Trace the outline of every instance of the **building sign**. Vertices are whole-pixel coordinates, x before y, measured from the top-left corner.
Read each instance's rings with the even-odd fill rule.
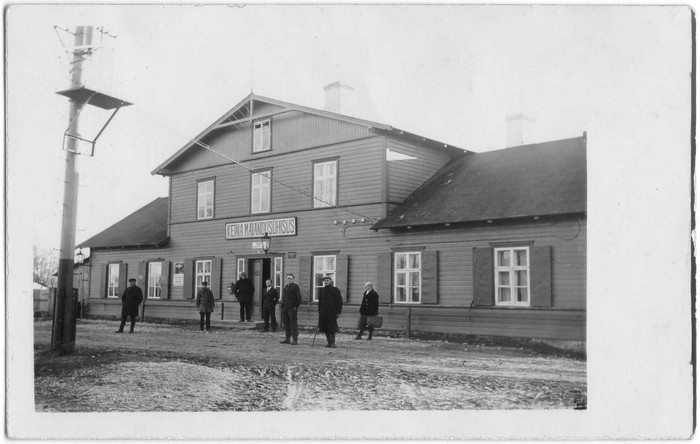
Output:
[[[174,264],[175,272],[174,270],[173,281],[173,286],[176,287],[182,287],[184,284],[184,264],[181,262],[175,262]]]
[[[270,237],[277,236],[291,236],[296,235],[296,218],[288,218],[252,221],[232,223],[227,223],[225,230],[226,239],[258,238],[264,236],[266,232]]]

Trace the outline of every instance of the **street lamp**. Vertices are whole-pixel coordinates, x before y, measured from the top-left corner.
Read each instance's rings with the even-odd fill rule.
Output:
[[[261,239],[262,244],[262,248],[265,253],[265,255],[267,255],[271,245],[271,238],[266,231],[264,235]]]
[[[79,249],[77,254],[76,255],[77,262],[78,264],[82,264],[83,263],[84,255],[81,249]]]

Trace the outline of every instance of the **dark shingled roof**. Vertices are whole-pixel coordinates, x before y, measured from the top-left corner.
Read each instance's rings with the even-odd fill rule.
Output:
[[[76,248],[82,248],[86,247],[100,249],[136,247],[159,247],[165,244],[169,239],[167,233],[168,197],[160,197],[98,234],[80,244]]]
[[[383,219],[374,225],[371,229],[397,228],[401,227],[491,220],[550,215],[556,215],[586,212],[587,192],[586,147],[586,135],[582,137],[521,146],[494,151],[469,154],[445,166]]]

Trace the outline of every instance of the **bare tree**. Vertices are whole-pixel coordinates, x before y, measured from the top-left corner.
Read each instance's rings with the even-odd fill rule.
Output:
[[[58,269],[58,260],[55,253],[53,251],[41,250],[34,244],[33,251],[33,264],[34,268],[33,275],[33,281],[38,284],[44,287],[51,287],[54,283],[55,279],[55,275]]]

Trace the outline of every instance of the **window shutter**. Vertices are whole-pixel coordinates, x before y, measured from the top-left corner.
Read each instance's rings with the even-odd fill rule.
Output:
[[[137,285],[140,287],[143,293],[144,297],[146,297],[148,292],[148,286],[147,267],[147,263],[145,260],[139,262],[138,267]]]
[[[552,307],[551,280],[551,246],[533,246],[531,249],[531,263],[530,267],[531,285],[531,307]]]
[[[335,286],[340,290],[342,295],[345,297],[345,301],[349,303],[348,284],[348,277],[349,259],[348,255],[337,255],[336,260],[336,281]]]
[[[311,280],[312,260],[312,256],[301,256],[299,260],[299,269],[298,284],[299,284],[302,296],[302,300],[306,299],[307,300],[311,301],[312,299],[313,284]]]
[[[487,248],[473,248],[473,299],[474,305],[481,306],[494,306],[494,283],[493,260],[493,249],[489,247]]]
[[[183,265],[184,278],[183,287],[183,299],[192,299],[193,297],[194,261],[193,259],[185,259]]]
[[[392,270],[392,252],[385,252],[377,254],[377,278],[375,291],[379,294],[379,302],[387,304],[391,303],[392,299]]]
[[[119,266],[119,286],[117,294],[120,298],[126,288],[127,284],[127,264],[125,263],[120,263]]]
[[[421,258],[421,299],[423,304],[438,304],[438,284],[437,251],[433,250],[422,251]]]
[[[99,286],[100,284],[101,297],[105,297],[106,298],[108,294],[108,280],[109,264],[108,264],[104,266],[103,267],[102,272],[100,277],[100,281]]]
[[[222,295],[221,288],[221,279],[222,261],[222,257],[216,257],[212,259],[212,267],[210,287],[215,299],[221,299]]]
[[[168,299],[169,297],[170,270],[171,265],[171,261],[163,261],[162,266],[162,271],[160,283],[160,299]]]

